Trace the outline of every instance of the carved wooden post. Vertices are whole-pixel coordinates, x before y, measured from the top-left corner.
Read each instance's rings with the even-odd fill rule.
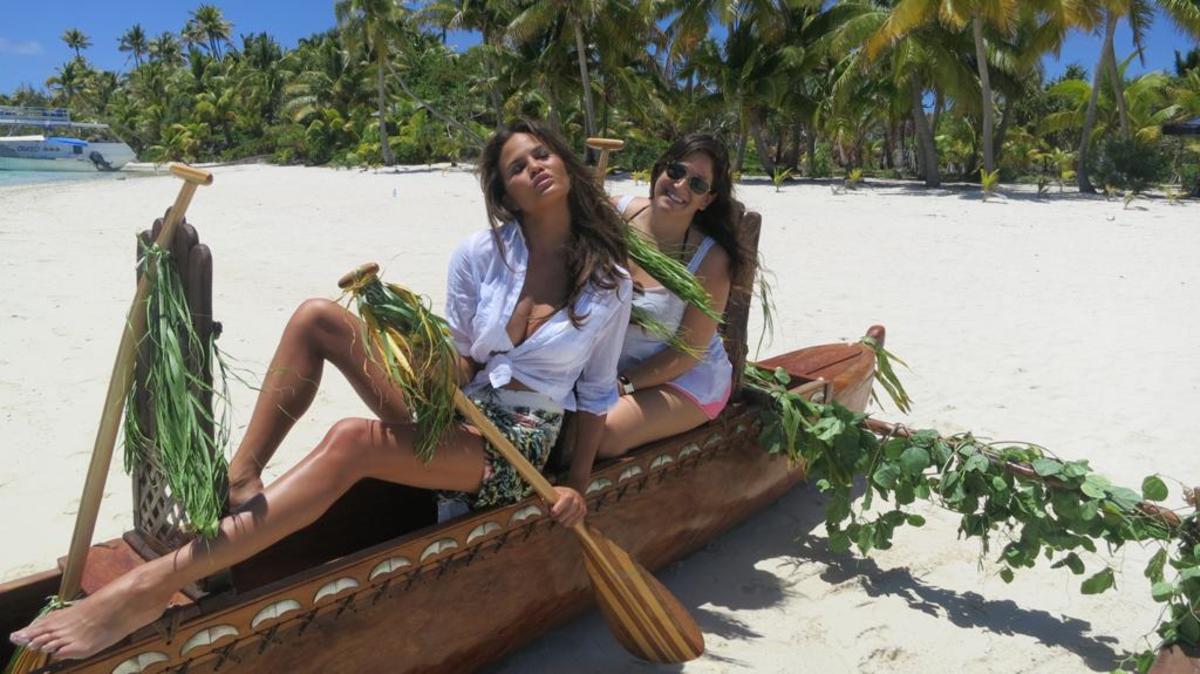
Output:
[[[179,504],[168,491],[167,478],[155,465],[137,465],[133,471],[134,527],[140,541],[128,541],[136,547],[141,543],[158,555],[165,554],[187,542],[192,536],[183,532],[187,517]],[[202,345],[207,344],[221,327],[212,320],[212,257],[209,247],[199,243],[197,231],[184,220],[176,231],[171,252],[182,281],[194,327]],[[139,347],[134,380],[134,407],[126,412],[136,414],[149,442],[153,443],[156,436],[149,392],[146,387],[147,365],[154,356],[154,345],[147,339]],[[193,376],[211,386],[211,370],[207,349],[196,354],[189,351],[185,342],[185,359]],[[163,225],[163,219],[157,219],[152,230],[143,231],[139,237],[137,259],[141,261],[144,246],[153,241]],[[203,394],[210,419],[212,415],[211,394],[207,388]],[[214,431],[209,420],[203,420],[206,432],[211,438]],[[143,271],[139,263],[138,276]]]

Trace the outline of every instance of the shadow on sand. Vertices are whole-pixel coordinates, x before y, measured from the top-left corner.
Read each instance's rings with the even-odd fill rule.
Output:
[[[824,500],[811,486],[801,486],[686,559],[658,571],[656,575],[688,609],[706,635],[751,642],[765,636],[730,614],[778,606],[791,596],[788,578],[755,567],[764,559],[789,558],[796,567],[820,563],[819,577],[833,586],[856,578],[870,597],[894,597],[904,600],[911,609],[945,619],[962,628],[982,629],[997,635],[1027,635],[1046,645],[1075,653],[1093,671],[1111,671],[1127,653],[1115,650],[1116,637],[1093,634],[1089,621],[1021,607],[1011,600],[990,600],[976,592],[961,592],[936,586],[916,577],[906,568],[882,569],[873,559],[828,552],[822,532]],[[536,665],[548,671],[605,672],[680,671],[683,667],[654,665],[631,658],[613,639],[598,612],[592,610],[486,671],[508,674],[528,671]],[[750,668],[751,664],[710,652],[704,657],[737,668]],[[586,651],[586,663],[579,656]]]

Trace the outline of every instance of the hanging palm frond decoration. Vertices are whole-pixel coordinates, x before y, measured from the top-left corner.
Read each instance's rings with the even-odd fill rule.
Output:
[[[632,227],[628,226],[626,238],[630,258],[666,289],[719,323],[723,321],[723,317],[712,307],[712,298],[704,287],[685,265],[667,255],[646,239]]]
[[[704,356],[704,350],[698,349],[687,342],[682,338],[680,330],[671,330],[664,324],[656,319],[646,310],[635,305],[631,311],[630,324],[640,327],[649,335],[667,344],[668,348],[698,360]]]
[[[343,277],[339,284],[352,298],[364,323],[364,338],[369,357],[379,364],[402,391],[405,405],[413,413],[417,426],[416,455],[427,462],[454,420],[454,394],[457,389],[457,352],[445,320],[432,311],[426,298],[398,285],[382,283],[377,275],[379,265],[369,262]]]
[[[137,387],[131,387],[125,408],[124,429],[125,469],[130,473],[136,465],[150,465],[166,477],[172,498],[182,506],[187,516],[187,528],[206,538],[215,537],[224,507],[227,490],[227,468],[225,453],[229,438],[230,422],[226,413],[214,417],[208,401],[214,399],[224,402],[228,399],[223,365],[217,370],[218,391],[189,366],[189,361],[200,372],[208,372],[220,358],[213,339],[203,340],[197,334],[188,305],[183,282],[170,252],[156,245],[143,247],[142,270],[157,280],[150,287],[144,310],[147,316],[145,339],[150,341],[152,356],[146,364],[146,374],[142,385],[149,394],[150,410],[148,419],[140,420],[135,399]]]

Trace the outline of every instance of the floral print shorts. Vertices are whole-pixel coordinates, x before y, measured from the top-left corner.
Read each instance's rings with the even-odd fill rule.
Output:
[[[535,392],[502,389],[486,391],[470,396],[479,408],[539,471],[543,469],[555,444],[563,423],[562,408],[546,397]],[[532,488],[521,477],[517,471],[490,443],[485,441],[485,469],[481,488],[477,493],[443,492],[441,498],[465,501],[472,510],[515,503],[532,493]]]

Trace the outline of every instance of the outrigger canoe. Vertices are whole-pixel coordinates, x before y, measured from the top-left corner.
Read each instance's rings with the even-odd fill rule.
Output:
[[[232,569],[225,581],[177,593],[163,617],[89,659],[54,663],[41,671],[125,674],[168,672],[468,672],[510,653],[590,607],[593,597],[579,549],[535,496],[510,506],[470,513],[439,525],[431,492],[367,480],[354,488],[318,521]],[[587,490],[589,521],[651,571],[685,557],[784,494],[803,478],[804,467],[767,453],[758,443],[764,400],[742,389],[718,419],[689,432],[644,446],[621,458],[598,465]],[[865,409],[873,380],[875,353],[863,343],[813,346],[759,362],[765,368],[783,367],[791,376],[790,388],[816,400],[835,400],[856,411]],[[159,552],[136,530],[90,549],[82,585],[88,593]],[[62,569],[53,569],[0,585],[0,629],[5,634],[27,623],[59,585]],[[745,352],[745,317],[750,298],[742,296],[727,309],[727,340],[739,372]],[[751,225],[757,239],[758,215],[749,213],[742,225]],[[4,639],[0,661],[7,661],[12,646]],[[882,343],[883,327],[875,326],[868,332]]]

